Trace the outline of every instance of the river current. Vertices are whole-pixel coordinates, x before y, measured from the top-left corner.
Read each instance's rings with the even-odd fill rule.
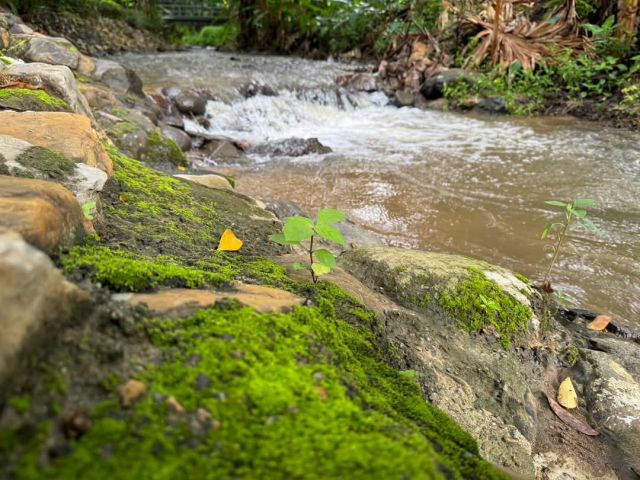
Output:
[[[209,102],[207,109],[211,124],[207,132],[255,145],[294,137],[317,138],[334,152],[293,158],[254,156],[252,166],[237,169],[237,190],[265,200],[275,198],[293,201],[311,213],[326,207],[341,208],[352,219],[391,245],[457,253],[480,258],[540,280],[550,256],[539,236],[545,224],[558,218],[558,212],[543,202],[552,199],[595,198],[598,202],[589,215],[602,234],[575,230],[552,275],[555,288],[574,298],[579,306],[610,314],[633,327],[640,328],[640,133],[567,118],[523,118],[482,116],[394,107],[383,93],[352,93],[338,88],[334,80],[355,68],[330,61],[313,61],[284,57],[226,54],[207,49],[176,53],[121,56],[119,60],[135,70],[150,89],[168,86],[209,88],[219,100]],[[278,95],[245,98],[239,93],[250,81],[269,86]],[[203,128],[191,121],[190,129]]]

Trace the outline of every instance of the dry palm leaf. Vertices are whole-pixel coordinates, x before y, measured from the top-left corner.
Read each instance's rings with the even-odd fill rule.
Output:
[[[575,6],[575,0],[568,0],[567,3],[557,9],[546,19],[541,22],[532,21],[522,14],[516,14],[513,3],[507,1],[503,2],[497,1],[501,14],[497,15],[493,9],[488,9],[476,16],[467,18],[466,22],[484,29],[475,37],[480,41],[475,54],[475,60],[478,65],[489,57],[493,64],[511,65],[519,61],[523,68],[533,69],[541,57],[551,54],[553,48],[566,48],[575,49],[584,47],[584,40],[579,34]]]

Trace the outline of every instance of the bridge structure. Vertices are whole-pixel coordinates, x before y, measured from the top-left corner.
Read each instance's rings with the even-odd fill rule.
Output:
[[[163,20],[169,23],[179,23],[193,25],[204,25],[222,23],[226,20],[223,7],[218,3],[211,0],[160,0],[158,4],[161,10]]]

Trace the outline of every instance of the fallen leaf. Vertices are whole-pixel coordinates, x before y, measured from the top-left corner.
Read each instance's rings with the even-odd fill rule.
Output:
[[[325,401],[328,400],[328,394],[325,388],[321,386],[316,386],[316,391],[321,400]]]
[[[598,436],[599,432],[590,427],[586,422],[574,416],[569,412],[561,407],[548,393],[546,396],[551,408],[558,417],[566,424],[586,435],[591,436]]]
[[[564,407],[568,409],[573,409],[578,407],[577,399],[578,400],[577,394],[570,378],[571,377],[567,377],[560,385],[558,389],[557,398],[558,403]]]
[[[587,325],[587,329],[594,331],[603,331],[609,324],[612,320],[612,317],[607,315],[598,315],[595,319]]]
[[[186,171],[186,167],[181,165],[177,167],[179,171]]]
[[[119,197],[119,201],[122,203],[126,203],[126,197],[124,195],[120,195]]]
[[[231,229],[227,229],[223,234],[220,241],[217,251],[239,251],[243,245],[243,241],[237,238]]]

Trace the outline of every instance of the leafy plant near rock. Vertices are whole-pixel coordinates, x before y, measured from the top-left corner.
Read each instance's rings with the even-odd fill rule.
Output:
[[[315,222],[309,218],[298,216],[287,218],[282,233],[274,234],[269,238],[273,241],[282,245],[302,247],[309,253],[309,265],[298,264],[298,268],[310,270],[312,279],[315,284],[320,276],[330,273],[336,265],[336,259],[330,251],[324,248],[318,249],[314,247],[314,242],[319,237],[333,243],[344,245],[345,241],[339,229],[332,225],[346,220],[346,215],[338,210],[327,209],[319,211]]]

